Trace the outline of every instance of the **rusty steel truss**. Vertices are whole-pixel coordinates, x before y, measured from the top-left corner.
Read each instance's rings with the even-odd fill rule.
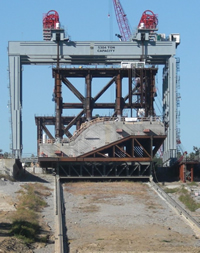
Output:
[[[38,127],[38,140],[42,139],[42,130],[44,130],[51,140],[53,137],[46,128],[46,125],[55,125],[55,138],[63,138],[64,133],[69,138],[73,136],[68,130],[75,124],[79,130],[81,123],[93,119],[92,113],[93,109],[113,109],[113,116],[122,117],[123,109],[138,109],[143,108],[145,112],[144,117],[155,116],[153,104],[155,93],[155,76],[157,72],[157,68],[143,68],[134,70],[134,77],[132,69],[108,68],[55,68],[53,71],[53,76],[55,79],[55,89],[56,117],[36,117],[36,123]],[[97,101],[114,82],[116,85],[116,98],[115,103],[103,102],[105,103],[97,103]],[[92,85],[92,78],[107,78],[112,78],[101,90],[96,96],[92,97],[91,93]],[[62,91],[62,82],[80,101],[80,103],[69,103],[63,102]],[[86,90],[86,96],[83,96],[68,79],[73,77],[80,78],[85,78]],[[82,109],[76,117],[62,117],[63,109]],[[128,78],[128,94],[122,98],[122,78]],[[143,80],[141,83],[135,83],[134,87],[132,86],[133,78]],[[133,96],[137,96],[137,100],[133,103]]]
[[[157,135],[149,129],[143,130],[143,135],[129,135],[125,136],[121,135],[119,140],[104,145],[100,147],[75,157],[70,157],[58,149],[53,156],[49,157],[41,151],[43,132],[47,135],[49,144],[69,142],[73,137],[73,133],[69,131],[76,125],[76,131],[79,131],[83,123],[91,121],[98,117],[104,120],[102,115],[94,116],[92,112],[96,109],[109,109],[113,111],[110,120],[124,121],[123,109],[130,109],[130,116],[133,117],[133,110],[137,111],[143,108],[144,114],[140,121],[145,119],[151,121],[155,118],[154,105],[154,98],[156,94],[155,85],[155,76],[157,72],[157,68],[153,67],[147,68],[83,68],[62,68],[58,67],[52,70],[55,81],[54,97],[55,103],[55,117],[35,117],[37,128],[38,154],[38,159],[42,167],[53,167],[61,175],[69,177],[148,177],[151,175],[152,164],[153,158],[166,137],[164,134]],[[110,79],[100,91],[94,96],[92,96],[92,80],[95,78],[105,78]],[[106,98],[106,102],[98,102],[98,100],[106,91],[111,85],[115,85],[115,101],[111,103]],[[71,103],[63,101],[63,86],[67,87],[78,99],[80,103]],[[84,80],[85,90],[85,97],[69,79],[71,78],[80,78]],[[62,116],[64,109],[79,109],[79,113],[75,117],[67,116]],[[55,135],[54,137],[48,129],[48,125],[55,125]],[[125,86],[128,91],[126,95],[122,96]],[[124,130],[118,129],[119,134]]]
[[[87,178],[92,177],[98,178],[103,177],[111,178],[115,177],[126,178],[147,178],[151,175],[152,165],[152,160],[154,156],[163,142],[166,136],[154,136],[151,135],[147,136],[131,136],[127,137],[98,149],[89,152],[85,154],[81,155],[77,157],[63,157],[61,153],[58,154],[58,157],[40,157],[39,160],[43,167],[51,167],[56,168],[57,173],[63,176],[72,178],[81,177]]]

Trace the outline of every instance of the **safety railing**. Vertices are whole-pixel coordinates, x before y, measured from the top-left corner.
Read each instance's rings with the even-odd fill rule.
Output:
[[[63,138],[61,141],[61,143],[66,143],[74,140],[85,130],[92,125],[99,123],[110,122],[118,122],[120,118],[116,117],[99,117],[86,122],[82,123],[80,129],[76,130],[71,138],[67,139],[68,138]],[[162,122],[160,118],[161,117],[121,117],[120,121],[126,124],[127,123],[131,123],[135,124],[137,122],[153,122],[157,121],[158,122]],[[54,139],[48,139],[44,141],[45,140],[41,139],[39,140],[39,144],[53,144],[57,141]]]
[[[100,118],[96,118],[90,121],[86,122],[81,125],[80,129],[76,130],[73,135],[70,139],[70,141],[73,140],[79,136],[80,134],[81,133],[90,126],[97,123],[104,122],[115,122],[119,121],[119,118],[117,117],[102,117]],[[133,122],[131,123],[140,122],[144,122],[151,121],[149,122],[157,121],[161,122],[160,117],[129,117],[131,118],[126,117],[122,117],[121,120],[121,121],[125,123],[126,122]],[[132,121],[130,120],[129,121],[125,119],[133,119]]]

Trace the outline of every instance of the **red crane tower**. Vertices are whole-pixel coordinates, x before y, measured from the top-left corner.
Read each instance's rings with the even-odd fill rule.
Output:
[[[50,10],[48,13],[44,14],[43,21],[43,39],[46,40],[51,40],[51,29],[58,29],[59,27],[59,17],[58,13],[54,10]]]
[[[131,31],[129,26],[127,17],[120,2],[120,0],[113,0],[113,3],[115,11],[116,17],[118,24],[120,32],[120,35],[116,35],[123,41],[129,41],[131,37]]]

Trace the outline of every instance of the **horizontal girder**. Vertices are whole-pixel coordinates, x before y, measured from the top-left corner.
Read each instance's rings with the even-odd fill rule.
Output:
[[[60,175],[59,176],[72,179],[81,179],[79,178],[88,179],[109,179],[131,179],[135,178],[145,179],[149,179],[151,174],[151,163],[147,162],[129,162],[105,163],[83,162],[74,162],[72,163],[65,164],[61,163],[56,163],[54,164],[55,172]]]
[[[53,71],[53,76],[55,76],[55,73],[59,71],[59,74],[62,76],[69,78],[81,78],[86,77],[89,73],[92,77],[93,78],[111,78],[118,75],[119,73],[122,78],[128,78],[132,72],[132,69],[124,68],[101,68],[97,67],[99,68],[58,68],[60,69],[54,68]],[[140,68],[136,68],[134,69],[135,77],[136,77],[140,76],[141,72],[144,72],[145,74],[150,72],[154,75],[156,75],[158,70],[158,68],[153,67],[151,68],[144,68],[146,69]]]
[[[60,64],[71,64],[73,65],[78,64],[82,65],[109,64],[118,64],[124,61],[140,61],[143,54],[144,54],[143,58],[150,64],[165,64],[167,59],[174,55],[176,51],[176,43],[173,41],[138,41],[124,42],[116,41],[118,42],[92,41],[69,41],[71,42],[64,41],[60,41],[59,46],[60,50],[59,59]],[[8,46],[8,52],[9,56],[20,56],[21,64],[56,64],[57,60],[57,43],[52,41],[19,42],[15,42],[11,41]]]

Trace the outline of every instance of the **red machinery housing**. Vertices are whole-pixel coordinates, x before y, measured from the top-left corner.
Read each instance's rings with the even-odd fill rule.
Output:
[[[43,39],[46,40],[51,40],[51,29],[55,29],[59,28],[59,14],[54,10],[50,10],[48,13],[44,14],[43,21]]]
[[[138,25],[138,28],[141,29],[152,29],[152,30],[157,28],[158,22],[157,15],[155,14],[150,10],[147,10],[143,12],[142,16]]]

